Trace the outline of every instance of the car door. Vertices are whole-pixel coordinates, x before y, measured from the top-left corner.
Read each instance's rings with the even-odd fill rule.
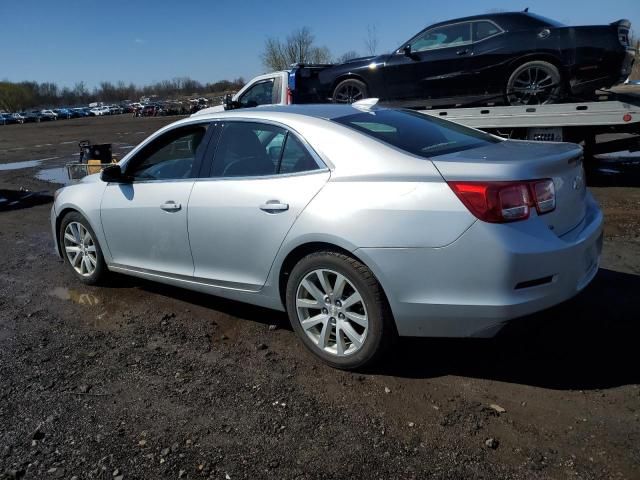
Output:
[[[521,42],[512,42],[500,26],[493,21],[484,19],[473,22],[473,54],[469,58],[469,70],[473,76],[472,81],[475,89],[480,93],[493,93],[497,94],[496,100],[501,99],[500,95],[504,92],[508,79],[509,74],[505,68],[511,59],[515,57],[514,52],[518,52],[523,45]]]
[[[188,209],[189,238],[195,267],[194,276],[219,286],[253,291],[257,291],[264,285],[275,257],[286,235],[298,216],[329,178],[330,174],[319,158],[297,134],[281,126],[267,123],[235,120],[218,125],[219,135],[208,176],[195,182]]]
[[[281,100],[280,96],[281,86],[281,81],[279,77],[277,78],[270,78],[259,81],[249,88],[239,96],[238,101],[240,108],[246,108],[264,105],[278,104]]]
[[[109,183],[105,190],[101,204],[101,219],[109,251],[115,264],[125,267],[192,277],[193,273],[193,261],[191,255],[187,227],[187,208],[189,199],[208,139],[206,122],[175,128],[156,137],[124,165],[124,172],[129,181],[118,183]]]
[[[471,22],[463,22],[425,30],[408,42],[404,48],[398,50],[388,61],[384,69],[389,99],[417,99],[452,97],[466,93],[469,87],[468,58],[472,55],[471,40]]]

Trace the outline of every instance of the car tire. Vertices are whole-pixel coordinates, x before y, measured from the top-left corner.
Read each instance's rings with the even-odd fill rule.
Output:
[[[362,81],[355,79],[346,79],[337,84],[332,93],[332,103],[339,103],[350,104],[356,101],[368,98],[368,92],[367,85]]]
[[[395,335],[390,310],[381,286],[369,268],[356,259],[338,252],[323,251],[307,255],[296,264],[289,275],[286,290],[286,307],[292,327],[307,348],[316,356],[332,367],[347,370],[361,369],[374,363],[388,346]]]
[[[519,66],[513,71],[508,80],[505,94],[508,105],[539,105],[555,103],[562,99],[563,90],[562,77],[557,67],[549,62],[538,60],[527,62]]]
[[[95,233],[86,219],[79,212],[70,212],[61,220],[59,234],[59,245],[64,261],[79,280],[88,285],[95,285],[105,283],[109,273],[104,257]],[[71,250],[75,247],[79,250]],[[71,235],[72,239],[67,234]]]

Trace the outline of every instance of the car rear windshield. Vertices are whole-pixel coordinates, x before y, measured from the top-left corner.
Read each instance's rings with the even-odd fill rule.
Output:
[[[501,141],[487,134],[454,123],[411,111],[397,110],[373,110],[332,119],[338,123],[350,127],[360,132],[411,154],[427,158],[479,147]]]
[[[527,16],[536,20],[543,26],[560,28],[561,27],[565,27],[566,25],[562,23],[552,19],[533,13],[527,13]]]

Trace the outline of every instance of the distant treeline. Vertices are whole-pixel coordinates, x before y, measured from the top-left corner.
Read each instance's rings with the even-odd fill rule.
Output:
[[[140,87],[132,83],[126,84],[122,80],[116,83],[108,82],[102,82],[92,89],[87,88],[84,82],[77,82],[72,88],[59,86],[51,82],[44,82],[40,83],[30,81],[16,82],[0,81],[0,110],[11,111],[20,111],[32,108],[81,105],[98,101],[108,103],[115,103],[125,100],[137,101],[142,97],[148,97],[154,95],[164,99],[196,95],[200,96],[210,93],[219,93],[240,89],[246,81],[240,77],[231,81],[227,80],[204,84],[188,77],[182,77],[163,81]]]

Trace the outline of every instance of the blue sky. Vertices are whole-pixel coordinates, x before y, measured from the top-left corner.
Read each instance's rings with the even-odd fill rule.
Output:
[[[295,28],[310,26],[318,44],[327,46],[335,57],[349,50],[365,53],[364,41],[368,25],[376,25],[379,42],[379,53],[393,49],[422,28],[434,22],[494,10],[520,10],[528,6],[531,11],[572,25],[609,23],[620,18],[629,18],[640,29],[640,0],[539,0],[517,1],[495,0],[484,2],[465,0],[442,1],[416,0],[389,1],[335,0],[310,1],[300,0],[259,1],[197,0],[168,1],[134,0],[0,0],[0,80],[27,80],[50,81],[69,86],[82,79],[91,88],[103,80],[133,82],[137,85],[184,75],[205,82],[242,76],[247,79],[264,71],[260,58],[265,39],[270,36],[283,38]]]

